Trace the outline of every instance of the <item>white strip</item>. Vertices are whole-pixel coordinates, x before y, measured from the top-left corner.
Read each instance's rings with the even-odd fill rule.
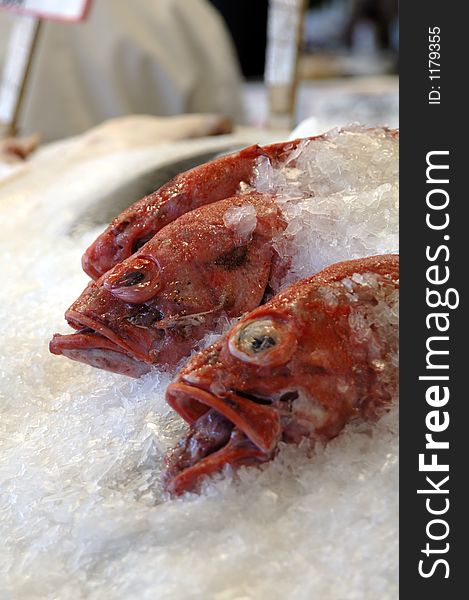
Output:
[[[265,77],[266,83],[275,84],[284,84],[291,83],[294,78],[297,48],[297,33],[301,16],[302,0],[270,0],[269,6],[268,25],[268,42],[266,58]]]
[[[82,19],[86,9],[87,4],[87,0],[0,0],[0,7],[15,10],[23,11],[41,18],[46,18],[69,20],[75,21]]]
[[[8,124],[12,121],[17,103],[32,42],[34,37],[35,27],[37,21],[36,17],[22,16],[15,20],[8,44],[2,76],[0,83],[0,122]]]

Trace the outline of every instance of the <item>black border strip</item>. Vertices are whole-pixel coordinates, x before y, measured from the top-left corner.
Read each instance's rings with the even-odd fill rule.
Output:
[[[467,342],[469,328],[465,311],[467,294],[466,258],[469,254],[464,244],[469,237],[468,221],[464,216],[469,194],[464,185],[469,166],[465,164],[469,146],[468,129],[468,111],[463,109],[468,103],[465,98],[469,29],[463,16],[464,3],[429,1],[423,2],[402,2],[400,8],[400,87],[401,267],[401,340],[400,545],[400,598],[450,599],[464,596],[467,552],[465,541],[466,480],[469,485],[468,469],[465,463],[469,445],[468,393],[464,387],[465,373],[469,373]],[[429,28],[440,28],[441,79],[429,80]],[[459,307],[451,309],[443,307],[429,308],[426,297],[427,287],[445,293],[451,287],[459,294]],[[445,411],[450,420],[447,429],[433,435],[434,440],[449,441],[449,449],[425,450],[428,426],[444,423]],[[450,396],[447,404],[436,407],[427,403],[426,392],[430,386],[448,387]],[[448,206],[440,211],[427,207],[427,195],[431,189],[444,189],[449,198]],[[449,178],[449,183],[426,182],[427,154],[433,151],[446,151],[450,154],[433,155],[429,160],[449,165],[448,171],[430,171],[430,180]],[[433,355],[431,363],[447,364],[449,369],[429,369],[427,364],[428,352],[426,345],[430,336],[447,336],[449,340],[432,340],[429,347],[448,350],[449,354]],[[419,454],[425,453],[424,462],[428,463],[435,451],[438,463],[449,465],[449,472],[419,472]],[[426,320],[427,315],[433,312],[447,313],[450,325],[447,332],[436,332],[436,319],[430,318],[430,329]],[[449,493],[417,494],[418,489],[433,489],[426,476]],[[431,229],[426,222],[428,212],[433,224],[443,223],[447,212],[449,225],[441,230]],[[439,541],[428,538],[427,527],[434,537],[444,536],[447,528],[443,523],[428,524],[439,517],[448,523],[448,534]],[[441,92],[440,104],[428,104],[432,86]],[[430,202],[445,201],[445,192],[435,192],[430,195]],[[449,380],[419,380],[419,376],[449,375]],[[428,277],[443,278],[449,272],[447,283],[429,284]],[[447,505],[446,498],[450,502],[447,512],[438,516],[429,514],[428,509],[443,510]],[[432,575],[425,578],[419,574],[419,563],[422,559],[421,570]],[[450,303],[455,303],[456,293],[450,293]],[[436,410],[439,416],[428,417],[429,413]],[[446,560],[448,567],[442,562],[434,565],[438,559]],[[428,542],[431,552],[423,553]],[[438,269],[427,272],[428,268],[436,265]],[[439,322],[442,326],[446,320],[443,316]],[[448,474],[449,480],[439,484]]]

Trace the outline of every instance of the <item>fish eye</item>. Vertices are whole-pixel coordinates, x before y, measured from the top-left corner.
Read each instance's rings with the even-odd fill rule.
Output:
[[[278,334],[271,319],[264,319],[264,320],[254,321],[247,324],[247,326],[241,329],[238,335],[237,341],[237,345],[240,350],[248,354],[259,354],[277,345],[278,341]]]
[[[296,338],[287,322],[270,317],[264,317],[241,323],[230,337],[228,342],[230,353],[241,360],[247,362],[261,366],[274,366],[286,363],[295,351],[297,342]]]
[[[157,260],[149,256],[139,256],[130,259],[117,266],[109,273],[104,276],[103,281],[103,286],[111,292],[112,294],[125,302],[134,303],[142,303],[154,297],[161,289],[162,285],[160,268]]]

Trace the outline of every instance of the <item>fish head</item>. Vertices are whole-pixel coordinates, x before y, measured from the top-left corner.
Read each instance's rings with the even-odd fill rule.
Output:
[[[165,480],[168,491],[175,495],[198,487],[201,477],[219,470],[226,464],[234,465],[259,463],[272,459],[280,442],[297,443],[302,439],[327,440],[337,435],[350,418],[365,414],[369,404],[390,401],[390,395],[379,378],[389,351],[390,340],[396,333],[374,332],[372,327],[368,328],[366,336],[354,331],[351,325],[356,305],[367,314],[368,307],[372,311],[377,303],[376,290],[386,286],[390,295],[395,288],[394,283],[377,275],[383,281],[371,292],[366,285],[353,284],[356,297],[349,293],[349,280],[327,282],[306,280],[292,286],[265,305],[253,310],[215,343],[192,358],[167,390],[167,401],[190,426],[188,435],[168,456]]]
[[[295,310],[271,309],[260,307],[241,321],[217,342],[191,359],[167,390],[167,401],[191,427],[189,435],[167,458],[166,488],[175,495],[196,487],[201,477],[219,470],[226,464],[237,465],[259,463],[272,459],[280,441],[297,441],[311,432],[326,426],[330,382],[324,381],[335,376],[326,372],[325,364],[341,358],[329,344],[320,323],[307,327]],[[310,357],[314,352],[321,364],[311,366]],[[316,399],[308,392],[316,387],[320,390]],[[220,437],[219,428],[225,433]]]
[[[55,335],[51,348],[52,352],[117,372],[129,374],[129,364],[134,365],[137,378],[151,364],[176,365],[181,358],[188,355],[207,331],[215,329],[221,315],[237,316],[259,305],[268,284],[273,257],[272,236],[281,224],[278,208],[271,199],[258,194],[225,200],[194,210],[168,225],[137,252],[114,267],[95,282],[91,282],[77,301],[70,307],[65,316],[70,325],[80,333],[81,337]],[[227,226],[225,217],[227,211],[247,208],[250,228],[240,231]],[[103,367],[104,353],[109,355],[108,365]]]

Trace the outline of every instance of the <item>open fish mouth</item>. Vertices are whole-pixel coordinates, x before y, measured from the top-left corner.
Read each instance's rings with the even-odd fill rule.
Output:
[[[202,477],[221,470],[224,465],[229,464],[238,466],[256,464],[270,460],[281,437],[281,425],[279,413],[264,401],[260,403],[229,390],[220,395],[216,395],[206,390],[184,382],[176,382],[167,387],[167,401],[191,426],[188,434],[168,455],[166,459],[165,486],[171,495],[179,495],[187,491],[196,490]]]

